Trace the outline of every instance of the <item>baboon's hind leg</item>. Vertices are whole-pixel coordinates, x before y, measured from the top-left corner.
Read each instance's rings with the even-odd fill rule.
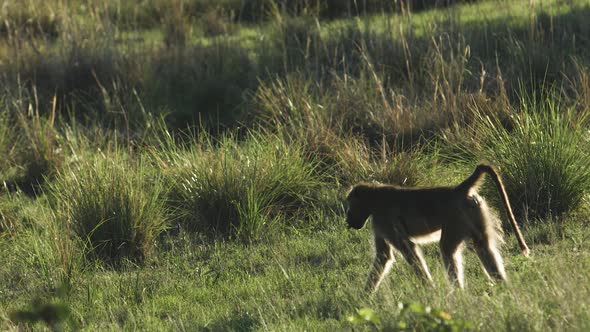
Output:
[[[417,275],[428,282],[432,284],[433,283],[432,278],[429,271],[419,246],[412,242],[408,239],[397,239],[394,244],[396,248],[397,248],[412,267]]]
[[[500,222],[490,213],[484,202],[480,204],[480,209],[476,212],[474,227],[472,236],[476,252],[488,276],[496,280],[506,281],[506,275],[501,257],[496,243],[500,240],[500,236],[498,232],[498,225],[495,225]]]
[[[373,262],[373,265],[368,277],[365,288],[366,291],[374,292],[378,287],[382,281],[384,277],[389,271],[394,260],[392,249],[391,247],[384,239],[376,237],[375,240],[375,245],[376,255]]]
[[[506,275],[503,264],[502,259],[496,246],[495,240],[493,238],[489,238],[489,234],[483,234],[478,237],[474,238],[474,244],[476,252],[486,271],[489,277],[491,277],[496,280],[507,281]]]
[[[454,233],[448,230],[444,230],[441,237],[440,247],[444,265],[448,276],[451,283],[457,285],[461,288],[464,288],[463,265],[463,261],[462,254],[464,237],[462,233]]]

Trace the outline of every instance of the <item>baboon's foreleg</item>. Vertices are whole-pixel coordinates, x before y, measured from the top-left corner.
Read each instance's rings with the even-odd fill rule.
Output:
[[[462,251],[463,247],[462,243],[464,238],[461,234],[454,234],[448,231],[447,232],[443,231],[441,238],[440,247],[444,265],[451,284],[458,285],[460,288],[464,288],[463,263]]]
[[[373,292],[377,289],[384,277],[388,272],[394,260],[391,246],[387,243],[384,239],[376,237],[375,240],[375,244],[376,254],[374,260],[373,265],[368,277],[367,282],[365,287],[366,291]]]

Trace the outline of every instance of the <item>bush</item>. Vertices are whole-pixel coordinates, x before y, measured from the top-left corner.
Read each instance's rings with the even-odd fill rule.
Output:
[[[88,246],[89,252],[93,257],[99,258],[109,263],[117,263],[124,257],[136,261],[141,261],[149,255],[157,237],[167,226],[167,222],[164,198],[167,190],[158,176],[151,173],[149,167],[143,162],[133,162],[114,153],[106,157],[99,157],[61,172],[49,190],[58,211],[62,211],[60,216]]]
[[[175,152],[170,158],[173,162],[172,172],[176,173],[175,197],[179,200],[179,204],[183,217],[183,225],[190,230],[248,241],[256,240],[275,223],[294,216],[303,217],[310,212],[315,201],[314,191],[321,184],[314,176],[314,165],[306,160],[301,145],[294,143],[290,143],[275,136],[252,135],[244,143],[239,143],[232,137],[221,138],[219,142],[213,142],[210,137],[200,137],[205,143]]]
[[[588,152],[588,143],[585,137],[588,111],[576,112],[562,104],[554,93],[549,93],[543,98],[522,98],[520,111],[513,114],[505,126],[499,117],[492,115],[487,115],[479,109],[474,109],[476,119],[475,132],[483,135],[483,141],[477,154],[478,158],[490,161],[500,167],[506,188],[512,204],[521,215],[526,213],[533,218],[547,218],[551,216],[560,216],[576,209],[580,204],[590,185],[590,156]]]

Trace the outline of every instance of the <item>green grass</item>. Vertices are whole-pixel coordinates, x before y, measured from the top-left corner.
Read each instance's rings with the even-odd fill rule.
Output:
[[[183,227],[206,234],[252,241],[259,239],[262,235],[272,231],[276,223],[285,223],[289,220],[305,219],[297,224],[310,222],[309,218],[319,198],[313,193],[323,185],[315,171],[314,163],[307,159],[300,144],[287,141],[276,136],[250,135],[242,142],[238,142],[236,138],[228,136],[215,140],[205,134],[192,138],[201,141],[199,146],[191,146],[185,149],[172,148],[154,151],[154,158],[159,165],[166,165],[168,178],[173,185],[171,196],[172,204],[177,206],[177,214],[181,216],[180,222]]]
[[[587,1],[512,1],[488,0],[442,8],[380,10],[385,1],[370,0],[367,15],[355,15],[339,1],[322,2],[327,8],[293,1],[278,2],[238,1],[148,1],[72,1],[46,2],[31,0],[4,5],[0,30],[0,214],[0,330],[153,330],[256,331],[260,330],[451,331],[585,331],[590,329],[590,268],[588,142],[590,99],[589,7]],[[502,251],[510,283],[490,285],[474,253],[466,249],[466,290],[454,290],[447,283],[436,244],[424,249],[436,286],[424,286],[400,257],[374,297],[362,291],[373,255],[370,230],[346,230],[343,200],[350,186],[360,181],[377,181],[407,185],[454,185],[466,177],[477,162],[488,162],[500,168],[511,201],[521,217],[523,233],[532,251],[531,259],[522,258],[512,232],[507,229]],[[496,198],[486,186],[480,192],[494,205]]]
[[[371,324],[353,324],[347,321],[359,308],[370,307],[380,318],[379,329],[398,325],[398,303],[419,303],[448,312],[453,319],[468,321],[478,330],[492,331],[509,329],[530,330],[583,330],[588,327],[588,289],[580,286],[588,283],[589,259],[587,241],[582,241],[584,229],[580,224],[568,226],[556,243],[533,243],[534,255],[530,260],[522,260],[513,240],[505,251],[508,275],[511,281],[509,286],[492,286],[487,283],[473,253],[467,255],[467,290],[452,292],[445,282],[441,264],[432,246],[426,253],[438,286],[434,290],[421,284],[404,261],[397,262],[378,294],[371,299],[361,291],[371,258],[369,234],[365,231],[357,232],[339,229],[345,221],[331,218],[325,221],[335,225],[330,229],[310,234],[285,234],[255,246],[232,243],[207,242],[186,234],[165,241],[154,266],[146,269],[129,268],[120,272],[87,271],[66,300],[74,317],[87,329],[187,329],[238,330],[371,329]],[[16,308],[27,308],[29,304],[23,303]],[[413,317],[402,318],[411,324]]]
[[[504,182],[512,204],[519,215],[534,218],[548,219],[552,216],[559,217],[576,210],[581,206],[590,183],[590,174],[587,166],[590,162],[586,137],[587,109],[577,110],[572,106],[565,105],[554,92],[544,92],[542,97],[525,97],[521,100],[519,110],[514,110],[507,119],[502,119],[506,114],[490,114],[476,106],[473,110],[476,120],[471,130],[474,137],[481,136],[477,149],[470,150],[469,146],[465,147],[468,157],[477,160],[487,160],[497,165],[502,170]]]
[[[161,176],[145,165],[145,161],[130,161],[116,153],[100,156],[65,169],[49,187],[49,194],[53,207],[57,211],[56,222],[73,231],[86,246],[89,256],[104,259],[107,263],[117,263],[123,258],[140,261],[149,256],[157,238],[168,226],[165,198],[169,188],[160,180]]]

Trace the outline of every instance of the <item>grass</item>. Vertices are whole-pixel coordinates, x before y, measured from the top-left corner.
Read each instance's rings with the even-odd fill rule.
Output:
[[[154,172],[140,160],[137,165],[116,153],[101,156],[65,169],[49,187],[49,197],[54,201],[53,206],[59,213],[56,222],[64,224],[66,228],[70,229],[85,243],[89,256],[99,258],[109,263],[118,264],[122,258],[141,261],[148,257],[159,234],[166,230],[168,224],[166,206],[164,201],[168,189]]]
[[[502,169],[507,191],[511,193],[510,200],[516,208],[518,214],[535,219],[547,219],[553,216],[562,216],[578,209],[581,205],[589,185],[588,162],[586,132],[587,115],[585,110],[579,111],[562,103],[554,92],[548,91],[546,95],[538,98],[524,96],[520,103],[520,111],[514,110],[504,124],[498,114],[488,114],[478,107],[473,110],[476,121],[472,130],[482,136],[479,148],[466,151],[469,156],[477,160],[491,160]]]
[[[206,135],[197,136],[203,142],[197,147],[192,146],[187,149],[156,150],[154,157],[160,165],[164,165],[170,175],[169,180],[173,185],[172,199],[178,206],[178,214],[182,216],[182,225],[190,229],[216,235],[233,237],[248,241],[255,240],[273,229],[274,224],[288,220],[307,219],[317,200],[313,193],[322,184],[314,172],[315,166],[305,158],[303,149],[296,143],[286,141],[278,137],[253,134],[241,142],[230,136],[214,140]]]
[[[392,5],[379,0],[366,1],[368,8],[353,7],[354,2],[242,1],[83,1],[40,2],[32,0],[7,4],[1,14],[4,23],[0,30],[0,262],[0,330],[293,330],[584,331],[590,329],[588,207],[588,114],[590,103],[589,7],[586,1],[511,1],[487,0],[444,7],[384,8]],[[412,186],[454,185],[471,173],[474,164],[485,160],[499,168],[533,253],[530,259],[523,259],[509,229],[502,250],[510,283],[492,286],[486,279],[472,250],[466,250],[466,291],[452,290],[446,281],[436,245],[424,248],[437,287],[424,286],[401,258],[376,295],[370,296],[361,291],[373,256],[370,230],[352,231],[345,228],[343,200],[350,186],[360,181],[378,181]],[[480,193],[493,203],[496,197],[485,187]]]
[[[516,177],[525,178],[533,178],[537,180],[526,183],[512,191],[524,193],[526,205],[536,212],[538,216],[545,217],[551,214],[559,215],[574,210],[580,206],[590,178],[587,172],[585,151],[584,128],[576,126],[585,122],[585,114],[573,114],[572,110],[560,110],[560,105],[556,105],[549,100],[542,104],[549,109],[529,110],[526,104],[523,117],[531,119],[517,121],[513,138],[520,139],[524,142],[530,142],[528,148],[523,149],[522,154],[527,154],[528,162],[522,163],[516,159],[513,163],[507,162],[519,173],[515,174],[508,172],[507,176],[513,183]],[[545,183],[554,183],[549,191],[543,188]],[[497,159],[509,160],[509,157]],[[539,107],[533,104],[531,108]],[[503,151],[500,147],[497,151]]]
[[[584,232],[580,225],[569,225],[564,231],[564,237],[552,244],[534,243],[535,253],[531,260],[521,260],[515,245],[509,246],[505,252],[511,283],[509,287],[490,286],[485,280],[472,252],[467,255],[467,291],[453,293],[445,284],[441,265],[433,249],[426,254],[438,286],[435,290],[425,288],[413,275],[406,263],[399,261],[375,298],[367,298],[361,290],[371,254],[368,232],[355,233],[336,228],[305,236],[284,235],[255,246],[232,243],[210,243],[186,234],[163,243],[168,247],[159,256],[158,264],[149,269],[130,268],[124,272],[93,272],[85,275],[79,290],[69,296],[70,309],[87,329],[171,329],[195,327],[206,329],[271,330],[328,329],[373,329],[369,323],[351,323],[347,320],[361,307],[369,307],[381,318],[377,327],[384,329],[397,325],[403,319],[410,324],[415,320],[411,317],[398,317],[398,303],[419,303],[448,312],[454,320],[468,321],[480,330],[520,329],[524,330],[555,329],[583,330],[587,325],[587,289],[578,287],[587,283],[588,256],[583,252],[588,249],[586,242],[576,243],[570,236]]]

